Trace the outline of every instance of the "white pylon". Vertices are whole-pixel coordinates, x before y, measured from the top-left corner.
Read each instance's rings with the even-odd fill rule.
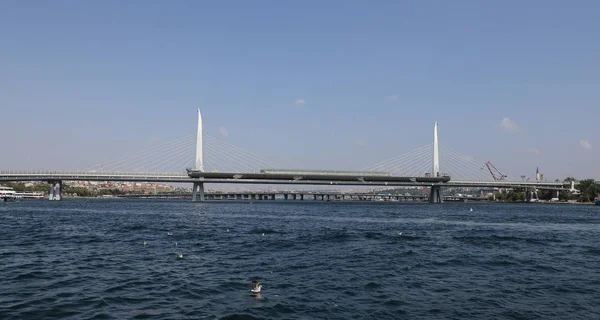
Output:
[[[200,110],[199,107],[197,111],[198,113],[198,121],[197,132],[196,151],[195,166],[195,170],[198,170],[202,172],[204,171],[203,162],[203,147],[202,126],[202,119]]]
[[[434,177],[438,177],[440,174],[439,155],[438,134],[438,123],[436,120],[434,127],[433,149],[433,168],[432,173]]]

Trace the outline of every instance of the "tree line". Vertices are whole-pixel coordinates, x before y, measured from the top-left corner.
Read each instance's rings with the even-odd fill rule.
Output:
[[[579,193],[575,193],[565,190],[561,190],[559,193],[559,201],[566,201],[593,202],[596,197],[600,195],[600,184],[593,179],[586,179],[584,180],[579,180],[576,187]],[[496,193],[494,198],[498,201],[515,202],[521,202],[526,201],[526,188],[517,188],[505,193]],[[553,197],[553,190],[538,190],[538,199],[543,200],[551,200]],[[566,184],[572,181],[576,181],[574,177],[569,177],[563,180]]]

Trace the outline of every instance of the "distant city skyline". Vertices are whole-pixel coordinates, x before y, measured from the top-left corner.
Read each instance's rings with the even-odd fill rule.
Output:
[[[9,138],[0,157],[0,169],[83,169],[167,141],[196,134],[196,108],[201,108],[206,133],[290,168],[356,170],[431,143],[434,122],[439,121],[440,143],[484,163],[488,160],[513,179],[525,175],[533,179],[537,166],[546,179],[599,178],[600,95],[598,78],[600,43],[594,40],[600,30],[599,2],[507,1],[488,3],[469,1],[426,3],[416,1],[368,3],[351,3],[338,1],[201,3],[197,2],[70,2],[54,3],[0,2],[0,33],[4,43],[0,69],[0,135]]]

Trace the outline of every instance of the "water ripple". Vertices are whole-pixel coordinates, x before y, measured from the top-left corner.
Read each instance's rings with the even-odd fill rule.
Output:
[[[600,249],[600,216],[596,207],[576,206],[469,204],[477,207],[474,215],[463,205],[320,203],[262,203],[255,205],[234,202],[194,204],[182,201],[120,200],[67,200],[62,202],[24,201],[0,206],[0,251],[1,319],[43,318],[48,319],[296,319],[301,318],[346,319],[450,318],[461,319],[547,319],[552,318],[589,319],[600,318]],[[250,294],[251,280],[259,280],[264,286],[260,295]]]

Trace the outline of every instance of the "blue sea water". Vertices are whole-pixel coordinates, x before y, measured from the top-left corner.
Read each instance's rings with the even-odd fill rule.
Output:
[[[507,204],[449,204],[349,203],[325,202],[191,203],[186,201],[134,200],[67,200],[60,202],[34,201],[0,204],[0,319],[600,319],[600,207],[573,205]],[[259,280],[264,285],[261,295],[251,295],[249,282]]]

